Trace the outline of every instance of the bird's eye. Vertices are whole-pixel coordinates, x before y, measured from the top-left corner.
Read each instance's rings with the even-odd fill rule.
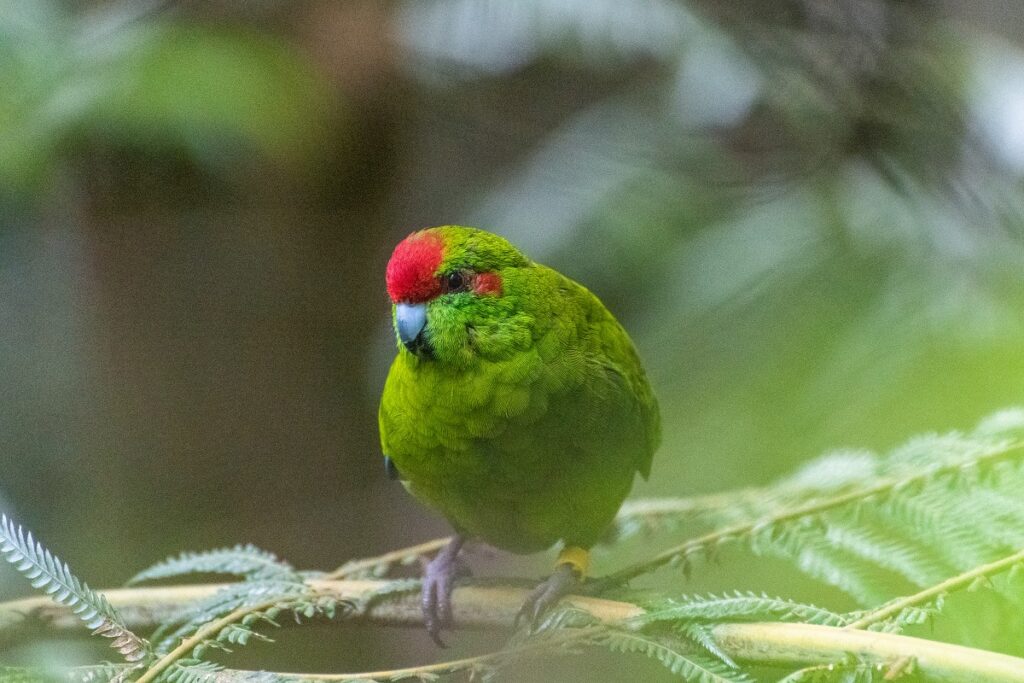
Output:
[[[466,274],[460,271],[452,271],[444,276],[445,291],[449,293],[468,291],[469,279]]]

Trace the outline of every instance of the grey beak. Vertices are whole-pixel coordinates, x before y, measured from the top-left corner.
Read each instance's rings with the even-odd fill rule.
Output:
[[[421,335],[426,323],[426,304],[422,303],[415,304],[399,303],[395,307],[395,317],[397,333],[400,341],[409,351],[416,353],[424,344]]]

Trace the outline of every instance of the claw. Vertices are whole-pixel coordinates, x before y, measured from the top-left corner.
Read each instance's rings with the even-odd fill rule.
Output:
[[[448,647],[440,637],[441,630],[452,625],[451,597],[455,580],[464,574],[457,557],[464,540],[461,536],[455,536],[449,544],[438,553],[436,557],[427,564],[424,572],[421,603],[425,626],[428,634],[440,648]]]
[[[517,628],[522,621],[527,618],[531,627],[536,625],[542,616],[563,597],[571,592],[574,587],[579,583],[579,579],[573,566],[568,564],[559,564],[549,578],[536,587],[527,597],[523,605],[515,617],[514,624]]]

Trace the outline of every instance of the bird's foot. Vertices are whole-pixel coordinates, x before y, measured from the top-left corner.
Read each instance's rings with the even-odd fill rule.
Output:
[[[440,638],[441,630],[452,625],[452,617],[451,596],[456,580],[468,574],[468,568],[457,558],[464,540],[461,536],[456,536],[425,566],[422,587],[422,610],[426,629],[432,640],[440,647],[448,647]]]
[[[579,547],[571,546],[564,549],[559,555],[554,572],[530,593],[517,615],[515,621],[516,626],[525,619],[531,626],[537,624],[540,618],[563,597],[571,592],[585,577],[589,562],[589,552]]]

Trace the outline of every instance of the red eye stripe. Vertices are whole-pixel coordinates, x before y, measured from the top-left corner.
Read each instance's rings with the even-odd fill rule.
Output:
[[[386,274],[387,291],[392,301],[416,303],[427,301],[441,294],[441,285],[435,274],[442,261],[444,253],[444,244],[440,237],[432,234],[414,233],[397,245],[387,265]]]
[[[502,279],[500,274],[493,272],[485,272],[475,275],[473,283],[473,290],[476,294],[485,295],[493,295],[500,296],[502,293]]]

